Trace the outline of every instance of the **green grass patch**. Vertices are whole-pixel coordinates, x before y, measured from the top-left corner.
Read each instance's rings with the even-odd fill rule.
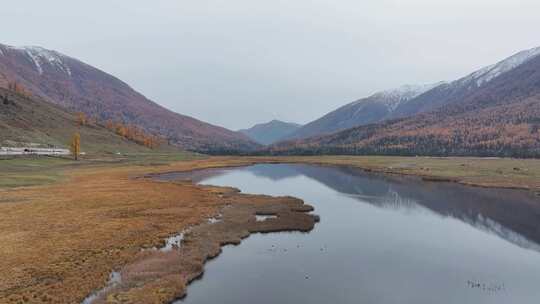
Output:
[[[96,166],[120,166],[125,165],[148,166],[158,166],[180,161],[186,161],[204,158],[208,156],[187,152],[177,152],[173,153],[138,153],[92,155],[86,156],[79,161],[75,161],[68,158],[26,156],[0,159],[0,188],[10,188],[28,186],[34,186],[54,183],[64,179],[66,170],[85,167]]]

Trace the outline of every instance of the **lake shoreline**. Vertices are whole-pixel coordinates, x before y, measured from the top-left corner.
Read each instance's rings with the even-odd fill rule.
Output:
[[[395,284],[395,298],[426,299],[430,295],[414,292],[427,285],[447,296],[453,292],[460,293],[463,299],[484,300],[484,296],[471,289],[467,282],[483,282],[496,293],[501,284],[512,288],[518,285],[520,272],[506,272],[505,267],[514,263],[506,254],[490,255],[491,246],[475,245],[479,240],[529,256],[534,256],[538,239],[537,226],[539,201],[526,191],[472,188],[449,182],[425,182],[415,177],[388,176],[348,167],[336,167],[294,164],[269,165],[262,164],[243,168],[184,174],[170,174],[168,178],[181,178],[192,177],[197,183],[236,187],[250,193],[262,193],[274,195],[293,195],[312,202],[325,221],[308,235],[283,234],[254,237],[238,248],[227,248],[224,255],[207,266],[208,276],[189,287],[187,299],[175,303],[206,303],[218,299],[228,303],[251,302],[259,296],[262,303],[282,302],[289,298],[280,295],[290,294],[293,303],[323,303],[333,296],[342,300],[341,286],[347,286],[350,292],[343,303],[354,303],[354,299],[380,297],[382,303],[393,303],[384,300],[385,290],[378,287],[383,283]],[[456,277],[436,277],[441,265],[456,270]],[[400,289],[399,277],[411,277],[411,288]],[[497,294],[497,297],[519,297],[520,293],[509,288],[507,294]],[[435,264],[424,263],[423,253],[436,258]],[[380,273],[390,275],[384,280],[369,280]],[[426,268],[433,280],[424,283],[426,273],[421,270]],[[334,237],[351,233],[354,240]],[[529,296],[536,291],[527,280]],[[297,294],[291,293],[290,286],[299,286]],[[325,262],[340,261],[336,265],[327,267]],[[492,262],[505,260],[498,269]],[[409,264],[404,261],[410,261],[415,267],[394,267]],[[390,255],[401,264],[392,264]],[[472,259],[470,267],[463,267]],[[509,206],[514,212],[507,213]]]
[[[474,187],[525,190],[540,193],[540,160],[533,159],[489,158],[455,157],[443,157],[439,158],[429,157],[404,157],[382,156],[311,156],[307,157],[286,157],[262,158],[261,163],[296,163],[326,166],[343,166],[357,168],[369,172],[391,175],[412,176],[418,177],[427,182],[451,182]]]
[[[210,220],[186,229],[183,233],[183,237],[178,247],[166,251],[160,250],[148,250],[142,251],[135,257],[134,262],[124,266],[119,272],[123,281],[112,288],[108,288],[89,303],[96,304],[102,304],[116,301],[120,302],[124,301],[142,303],[170,303],[185,297],[190,283],[202,277],[204,273],[204,266],[207,261],[217,258],[222,253],[222,247],[229,245],[240,245],[242,240],[256,233],[297,232],[310,232],[319,220],[318,216],[308,213],[313,211],[313,207],[296,198],[290,197],[271,197],[263,195],[243,194],[233,188],[222,188],[223,191],[219,193],[220,197],[231,202],[221,209],[217,220]],[[260,222],[256,217],[262,215],[272,215],[272,217]]]
[[[210,169],[223,169],[234,168],[259,164],[306,164],[324,166],[337,166],[352,167],[370,172],[388,175],[409,176],[417,177],[427,182],[450,182],[473,187],[509,189],[533,191],[540,195],[540,160],[532,159],[488,158],[458,157],[405,157],[383,156],[354,156],[350,157],[334,156],[311,156],[307,157],[213,157],[217,159],[228,159],[234,161],[229,164],[224,164],[208,167],[197,168],[189,171],[194,171]],[[473,163],[477,161],[487,163],[487,168],[475,168],[466,174],[456,174],[452,171],[462,166],[466,163]],[[532,176],[527,176],[523,179],[507,175],[523,170],[527,171],[528,164],[533,164],[535,169]],[[422,165],[425,160],[430,160],[430,164],[446,163],[435,171],[431,171],[429,166]],[[156,173],[150,173],[142,177],[151,177],[157,174],[177,173],[187,171],[176,171],[172,170]],[[485,171],[486,176],[479,176],[471,175],[475,169]],[[507,172],[501,172],[499,167],[510,167]],[[415,161],[413,166],[407,166],[411,159]],[[370,164],[372,159],[377,159],[377,164]],[[234,160],[243,160],[246,162],[235,163]],[[399,159],[403,160],[403,163],[394,163]]]

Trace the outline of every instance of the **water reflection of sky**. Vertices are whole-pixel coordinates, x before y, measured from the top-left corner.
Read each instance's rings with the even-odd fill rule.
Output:
[[[369,173],[346,167],[322,167],[303,165],[258,165],[250,167],[198,173],[198,181],[209,184],[237,187],[248,193],[298,196],[314,206],[322,221],[308,235],[292,234],[253,235],[238,247],[225,248],[223,256],[208,265],[205,278],[188,289],[189,297],[182,303],[205,303],[218,300],[222,303],[365,303],[535,303],[539,297],[540,265],[539,243],[540,203],[535,196],[523,191],[475,188],[449,183],[423,182],[415,178],[395,177]],[[481,282],[494,288],[490,291],[477,290],[471,282]],[[504,284],[505,291],[495,290]],[[286,253],[276,249],[287,249]],[[247,291],[248,287],[256,292]]]

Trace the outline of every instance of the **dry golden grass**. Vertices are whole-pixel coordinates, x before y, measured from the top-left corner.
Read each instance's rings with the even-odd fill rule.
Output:
[[[168,236],[176,233],[213,215],[225,203],[215,192],[187,183],[178,184],[158,182],[133,178],[148,173],[162,171],[176,171],[213,166],[242,165],[248,160],[217,159],[184,162],[153,168],[134,166],[110,168],[82,168],[68,173],[67,181],[51,185],[43,186],[0,190],[0,232],[0,303],[73,303],[81,301],[86,295],[105,284],[112,269],[124,265],[132,260],[141,247],[152,247],[158,245]]]
[[[305,212],[313,210],[311,206],[304,204],[302,200],[289,197],[279,197],[273,198],[266,196],[249,195],[238,193],[232,189],[214,188],[235,203],[221,209],[220,221],[215,223],[202,223],[185,231],[181,247],[177,250],[162,251],[154,250],[147,250],[139,252],[134,261],[121,269],[121,281],[100,292],[93,302],[94,304],[117,303],[136,303],[140,304],[169,303],[175,299],[180,298],[186,295],[186,286],[192,281],[202,275],[205,262],[209,259],[217,257],[221,252],[221,247],[227,244],[240,244],[241,240],[253,233],[262,232],[295,231],[307,232],[312,230],[318,218]],[[262,221],[257,221],[255,214],[271,214],[277,217]]]

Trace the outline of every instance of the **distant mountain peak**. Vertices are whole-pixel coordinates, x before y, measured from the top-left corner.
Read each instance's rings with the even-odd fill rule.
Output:
[[[431,84],[425,84],[415,85],[407,84],[394,89],[385,90],[372,95],[371,98],[378,100],[384,104],[392,111],[402,102],[412,99],[440,85],[446,83],[444,81]]]
[[[301,125],[294,123],[286,122],[279,120],[275,119],[265,123],[256,124],[252,127],[248,129],[239,130],[239,132],[244,134],[253,140],[259,143],[267,145],[274,143],[283,139],[290,134],[299,129]]]
[[[409,84],[403,85],[397,88],[382,91],[374,94],[374,96],[378,95],[387,96],[396,96],[413,98],[434,87],[445,82],[439,82],[432,84]]]
[[[318,119],[307,124],[287,137],[286,139],[299,139],[324,134],[328,134],[361,125],[375,123],[389,117],[396,108],[402,104],[440,85],[445,82],[439,82],[434,84],[406,85],[393,89],[378,92],[368,97],[363,98],[343,106],[329,113]]]
[[[267,123],[270,124],[291,124],[290,122],[286,122],[281,120],[274,119],[269,122]],[[293,122],[292,124],[294,124]]]
[[[300,126],[300,125],[295,123],[282,121],[283,120],[274,119],[266,123],[257,124],[256,126],[269,125],[277,125],[275,124],[284,125],[295,125]]]

